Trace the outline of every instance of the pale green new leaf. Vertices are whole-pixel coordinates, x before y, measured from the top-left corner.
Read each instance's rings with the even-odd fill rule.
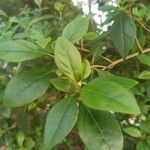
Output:
[[[139,138],[142,137],[141,131],[137,128],[135,127],[127,127],[123,129],[124,132],[133,137]]]
[[[85,104],[89,107],[94,109],[101,110],[112,111],[116,112],[120,112],[130,114],[139,114],[140,112],[140,110],[137,104],[134,96],[127,90],[120,85],[116,83],[109,81],[103,81],[98,78],[97,78],[88,83],[88,84],[81,89],[80,95],[83,102]]]
[[[22,132],[18,132],[16,136],[17,140],[19,146],[22,147],[23,145],[23,141],[24,143],[25,138],[24,134]]]
[[[4,103],[6,106],[15,107],[22,106],[24,105],[32,102],[41,96],[45,93],[49,86],[49,79],[45,70],[41,70],[37,69],[38,70],[33,70],[25,71],[14,76],[9,82],[6,88],[4,96]]]
[[[61,100],[57,103],[54,106],[50,111],[47,117],[45,129],[44,140],[44,150],[48,150],[52,149],[55,145],[61,142],[67,135],[71,130],[75,124],[76,120],[77,120],[78,110],[77,103],[76,103],[74,98],[70,97],[68,97]]]
[[[88,60],[86,59],[82,62],[80,71],[81,73],[80,72],[81,80],[85,79],[90,75],[91,71],[91,66]]]
[[[65,5],[59,2],[55,2],[54,7],[58,12],[61,12],[64,8]]]
[[[78,17],[76,18],[71,22],[65,26],[64,31],[63,29],[62,37],[64,37],[73,43],[76,43],[77,42],[87,33],[88,29],[89,21],[88,17]]]
[[[79,116],[78,127],[78,131],[81,138],[81,139],[87,148],[89,150],[122,150],[123,146],[123,138],[121,130],[119,125],[116,119],[110,114],[112,113],[101,111],[93,110],[86,108],[85,108],[82,106],[80,110]]]
[[[79,78],[79,73],[81,66],[81,58],[80,54],[76,48],[71,42],[66,39],[62,37],[59,37],[56,42],[56,44],[54,54],[55,58],[55,62],[60,71],[68,77],[74,80]]]
[[[6,61],[15,62],[20,62],[33,59],[41,56],[45,55],[45,54],[39,47],[32,43],[24,40],[18,40],[14,41],[9,41],[1,42],[0,45],[0,59],[2,59]]]
[[[35,4],[39,6],[40,8],[42,4],[42,0],[34,0]]]
[[[122,12],[120,12],[119,15],[118,15],[115,17],[113,25],[110,28],[110,32],[112,40],[116,48],[116,49],[120,55],[124,58],[127,56],[131,49],[134,41],[134,39],[136,35],[136,27],[133,21],[126,13]]]
[[[150,55],[143,54],[138,56],[137,55],[138,60],[143,64],[149,66],[150,66]]]
[[[90,32],[86,33],[86,35],[84,37],[85,42],[86,41],[90,41],[94,40],[98,38],[98,34],[95,32]]]
[[[150,71],[143,71],[143,72],[139,74],[138,78],[141,79],[150,79]]]

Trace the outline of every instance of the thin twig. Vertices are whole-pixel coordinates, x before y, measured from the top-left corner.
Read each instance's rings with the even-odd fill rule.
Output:
[[[108,66],[100,65],[92,65],[92,68],[104,68]]]
[[[101,55],[100,57],[109,62],[112,63],[113,61],[108,58]]]
[[[19,62],[16,69],[16,74],[20,72],[22,67],[22,63],[20,62]]]
[[[80,42],[81,48],[85,49],[84,48],[84,46],[83,39],[81,39]]]
[[[122,58],[114,61],[107,66],[99,65],[93,65],[92,68],[102,68],[102,70],[111,69],[118,64],[125,61],[126,60],[130,59],[139,55],[140,55],[138,52],[127,56],[125,60]],[[143,49],[142,54],[150,52],[150,48],[148,48],[144,50]]]
[[[78,49],[85,52],[91,52],[89,50],[83,47],[81,48],[82,47],[77,47],[77,49]]]
[[[135,40],[140,51],[142,53],[143,50],[141,45],[140,44],[139,39],[138,41],[137,37],[136,35]]]
[[[150,32],[150,29],[142,22],[138,20],[136,20],[146,31]]]

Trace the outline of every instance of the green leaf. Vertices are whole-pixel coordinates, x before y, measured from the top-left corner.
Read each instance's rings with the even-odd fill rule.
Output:
[[[101,5],[99,9],[104,12],[109,12],[113,10],[117,10],[115,9],[117,8],[111,5],[102,5],[102,7]]]
[[[2,106],[0,108],[0,119],[3,118],[10,118],[11,114],[11,108],[6,107]]]
[[[138,142],[136,146],[136,150],[150,150],[150,145],[147,145],[149,144],[145,141],[141,141],[139,142]]]
[[[147,136],[146,139],[146,141],[150,147],[150,136]]]
[[[27,150],[32,150],[34,147],[36,143],[33,139],[29,137],[29,138],[26,139],[26,141],[25,145]]]
[[[110,32],[112,40],[116,48],[116,49],[120,55],[124,58],[127,56],[132,47],[136,33],[136,29],[135,25],[133,21],[126,13],[122,12],[120,12],[118,16],[115,17],[113,25],[110,28]]]
[[[91,49],[90,51],[94,59],[99,57],[99,56],[105,52],[106,52],[107,48],[109,45],[108,43],[104,42],[100,39],[96,39],[98,40],[93,41],[90,43]]]
[[[58,10],[56,11],[61,12],[64,8],[65,5],[59,2],[55,2],[54,6],[55,10]]]
[[[109,74],[107,73],[103,73],[99,71],[100,72],[98,72],[100,77],[99,78],[100,80],[105,81],[111,81],[116,83],[122,86],[127,89],[129,89],[133,87],[139,83],[135,80],[124,77],[114,75],[110,73]]]
[[[45,129],[44,140],[44,150],[48,150],[52,149],[55,145],[61,142],[67,135],[71,130],[75,124],[76,120],[77,120],[78,110],[77,103],[76,103],[74,98],[70,97],[68,97],[61,100],[55,105],[54,106],[50,111],[47,117]]]
[[[90,75],[91,71],[91,66],[88,60],[86,59],[82,62],[81,67],[81,72],[80,70],[81,74],[80,72],[81,78],[82,80],[85,79]]]
[[[55,78],[57,79],[52,79],[51,82],[55,88],[61,91],[66,92],[71,92],[75,91],[75,87],[74,83],[68,80],[69,79],[59,78]]]
[[[56,42],[55,50],[54,54],[55,58],[55,62],[60,71],[68,77],[74,80],[77,79],[78,79],[79,73],[81,66],[81,58],[80,54],[74,45],[66,39],[62,37],[59,37]]]
[[[44,55],[44,51],[43,53],[42,50],[34,44],[30,42],[23,40],[18,40],[14,41],[10,41],[2,42],[0,44],[0,58],[6,61],[15,62],[20,62],[33,59]]]
[[[138,39],[134,42],[133,47],[132,47],[131,52],[135,53],[135,52],[137,52],[139,48],[139,44],[140,44],[141,47],[144,47],[146,43],[146,37],[145,34],[142,28],[139,29],[136,34],[136,38]],[[137,41],[138,40],[138,42]],[[137,44],[137,43],[139,43]]]
[[[150,71],[144,71],[141,73],[140,74],[138,77],[140,79],[150,79]]]
[[[101,111],[92,110],[87,108],[81,107],[79,115],[78,127],[78,131],[81,138],[83,142],[89,150],[122,150],[123,144],[123,137],[121,131],[121,130],[117,121],[111,114],[107,112]]]
[[[32,29],[30,33],[29,32],[29,37],[34,41],[40,41],[44,39],[44,36],[41,30]]]
[[[95,109],[102,110],[119,112],[131,114],[139,114],[140,112],[139,108],[136,102],[135,98],[129,91],[125,89],[120,85],[110,81],[103,81],[98,78],[93,80],[81,89],[80,95],[83,102],[85,104],[89,107]]]
[[[142,137],[141,131],[137,128],[135,127],[126,127],[128,128],[124,128],[123,131],[129,135],[133,137],[139,138]]]
[[[0,16],[3,16],[7,18],[8,17],[6,13],[2,10],[0,8]]]
[[[41,7],[42,3],[42,0],[34,0],[35,4],[40,7]]]
[[[150,134],[150,117],[149,115],[145,121],[141,122],[140,127],[140,129],[146,133]]]
[[[137,55],[138,60],[143,64],[149,66],[150,66],[150,55],[143,54],[138,56]]]
[[[32,18],[32,20],[30,20],[29,25],[29,27],[31,27],[36,24],[38,24],[38,23],[43,21],[44,20],[50,19],[54,18],[54,16],[50,14],[46,15],[42,14],[42,15],[38,17]],[[36,28],[34,30],[34,28],[30,31],[32,32],[33,30],[37,31],[43,31],[42,30],[41,28],[39,29],[38,27],[38,30]],[[42,34],[43,32],[40,33]],[[47,35],[47,34],[46,33],[46,35]]]
[[[45,47],[49,44],[47,43],[50,43],[51,39],[51,37],[49,37],[47,38],[38,40],[38,41],[35,42],[44,49],[45,48],[47,48]]]
[[[17,141],[19,146],[22,147],[23,145],[23,141],[24,143],[25,138],[24,134],[22,132],[18,132],[17,137]]]
[[[78,17],[76,18],[71,22],[65,26],[64,31],[63,29],[62,37],[64,37],[73,43],[76,43],[77,42],[87,33],[88,29],[89,21],[88,17]]]
[[[94,40],[98,38],[98,34],[95,32],[88,32],[84,37],[85,42],[86,41],[90,41]]]
[[[4,104],[8,106],[13,107],[22,106],[31,102],[32,102],[41,96],[45,93],[49,86],[49,80],[47,72],[44,70],[36,69],[38,70],[33,70],[25,71],[21,73],[14,76],[9,82],[6,88],[4,96]]]

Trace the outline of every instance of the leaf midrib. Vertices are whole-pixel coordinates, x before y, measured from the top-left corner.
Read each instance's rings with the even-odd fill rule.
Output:
[[[102,129],[97,122],[92,114],[89,110],[89,109],[85,107],[86,108],[88,112],[95,124],[100,134],[102,133],[103,137],[102,135],[104,143],[107,145],[108,149],[110,149],[110,147],[106,139],[105,138],[104,133]]]
[[[21,93],[22,92],[26,90],[26,88],[28,88],[32,86],[32,85],[38,81],[43,79],[44,78],[46,77],[44,76],[43,76],[39,78],[38,77],[38,76],[36,77],[39,79],[34,80],[34,81],[26,86],[15,94],[14,97],[15,97]],[[45,74],[46,74],[46,73],[45,72]]]
[[[113,97],[113,98],[108,95],[108,93],[104,93],[100,91],[92,90],[88,88],[87,88],[83,90],[85,91],[89,91],[93,93],[93,92],[98,93],[100,93],[106,97],[107,97],[112,100],[113,99],[117,102],[119,102],[117,103],[125,107],[126,108],[130,108],[128,107],[124,104],[123,104]],[[116,97],[120,97],[118,96],[122,95],[123,92],[121,93],[120,94],[115,96]],[[127,111],[132,111],[130,110],[129,110]],[[111,107],[112,107],[112,106],[111,105]]]
[[[69,107],[69,105],[71,102],[71,100],[69,100],[67,105],[66,106],[66,107],[63,114],[62,115],[61,120],[60,118],[59,124],[52,136],[48,143],[51,143],[51,141],[55,136],[57,134],[59,127],[60,129],[61,123]]]

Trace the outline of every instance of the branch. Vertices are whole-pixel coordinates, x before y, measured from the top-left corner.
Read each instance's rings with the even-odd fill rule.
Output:
[[[141,54],[143,50],[141,45],[140,44],[140,43],[137,38],[137,37],[136,35],[135,40],[140,51]]]
[[[77,47],[77,49],[85,52],[91,52],[89,50],[83,47]]]
[[[102,68],[102,70],[111,69],[118,64],[124,62],[126,60],[130,59],[139,55],[140,55],[138,52],[127,56],[125,60],[122,58],[114,61],[107,66],[97,65],[93,65],[92,68]],[[150,52],[150,48],[144,50],[143,49],[142,54]]]
[[[113,61],[108,58],[101,55],[100,56],[100,57],[109,62],[112,63]]]
[[[136,20],[146,31],[150,32],[150,29],[142,22],[138,20]]]

